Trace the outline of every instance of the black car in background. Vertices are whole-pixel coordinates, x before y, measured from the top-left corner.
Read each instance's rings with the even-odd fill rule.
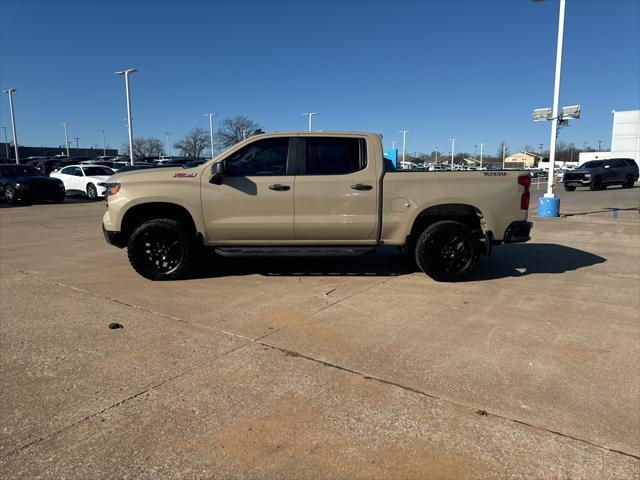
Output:
[[[0,165],[0,196],[9,204],[17,203],[19,201],[30,202],[38,200],[52,200],[59,203],[64,201],[66,193],[64,186],[61,180],[45,176],[33,167],[24,165],[10,164]]]
[[[53,171],[55,167],[62,159],[56,158],[48,158],[38,161],[34,166],[42,175],[48,176]]]
[[[573,191],[578,187],[588,187],[592,190],[602,190],[606,188],[610,185],[620,185],[624,188],[631,188],[639,177],[639,171],[638,166],[633,159],[623,158],[614,158],[612,159],[588,161],[576,169],[565,173],[563,180],[565,190],[569,191]]]

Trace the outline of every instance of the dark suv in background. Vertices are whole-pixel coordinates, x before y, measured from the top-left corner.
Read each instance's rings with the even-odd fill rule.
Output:
[[[570,191],[574,191],[576,187],[588,187],[592,190],[602,190],[611,185],[621,185],[625,188],[632,188],[639,175],[639,171],[638,166],[633,159],[623,158],[612,158],[614,159],[588,161],[576,169],[565,173],[563,181],[565,190]]]

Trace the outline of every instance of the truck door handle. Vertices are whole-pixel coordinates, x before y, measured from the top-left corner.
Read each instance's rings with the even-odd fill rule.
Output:
[[[277,184],[273,184],[275,185],[270,185],[268,188],[275,191],[286,191],[290,190],[290,186],[289,185]]]
[[[351,188],[355,190],[365,191],[372,190],[373,187],[371,185],[363,184],[360,183],[358,184],[351,185]]]

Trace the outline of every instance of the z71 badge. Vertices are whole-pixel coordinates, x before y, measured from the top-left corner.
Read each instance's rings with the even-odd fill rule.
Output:
[[[174,178],[181,178],[192,177],[196,177],[197,173],[194,172],[190,173],[179,172],[174,174]]]

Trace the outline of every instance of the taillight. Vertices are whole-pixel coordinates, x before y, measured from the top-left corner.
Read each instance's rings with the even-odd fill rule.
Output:
[[[531,175],[522,175],[518,177],[518,184],[524,186],[524,191],[521,196],[520,208],[523,210],[528,210],[530,202],[530,197]]]

